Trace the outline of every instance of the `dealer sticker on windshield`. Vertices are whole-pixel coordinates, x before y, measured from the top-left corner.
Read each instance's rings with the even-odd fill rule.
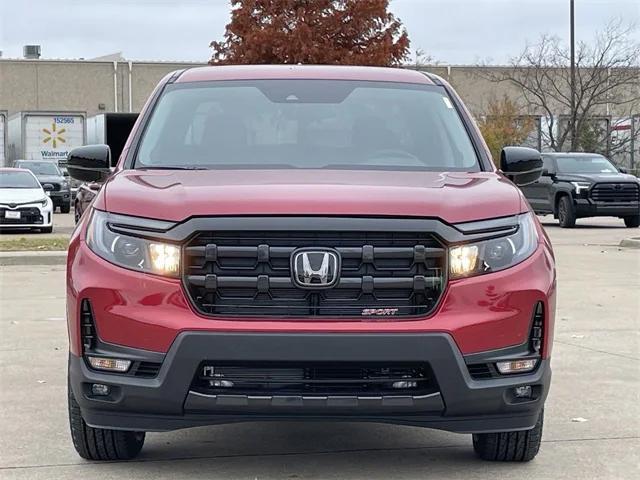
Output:
[[[445,97],[442,97],[444,103],[447,108],[452,109],[453,109],[453,106],[449,98]]]

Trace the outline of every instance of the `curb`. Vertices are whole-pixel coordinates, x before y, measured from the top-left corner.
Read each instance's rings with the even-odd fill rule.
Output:
[[[0,252],[0,266],[27,265],[62,265],[66,263],[67,251],[9,251],[7,252]]]
[[[619,246],[622,247],[640,249],[640,237],[632,237],[630,238],[624,239],[620,242]]]

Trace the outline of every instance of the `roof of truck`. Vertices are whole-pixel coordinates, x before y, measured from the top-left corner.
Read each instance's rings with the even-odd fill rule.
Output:
[[[411,69],[381,67],[310,65],[227,65],[223,66],[211,66],[191,68],[186,70],[176,79],[176,83],[223,80],[255,80],[278,79],[309,79],[332,80],[379,81],[434,85],[433,81],[425,74]]]

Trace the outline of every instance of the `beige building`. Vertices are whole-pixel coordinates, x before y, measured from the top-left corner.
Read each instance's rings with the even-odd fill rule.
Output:
[[[8,111],[9,115],[21,111],[83,111],[89,116],[104,112],[139,112],[153,88],[162,77],[172,71],[197,65],[192,63],[174,63],[79,60],[26,60],[0,59],[0,110]]]

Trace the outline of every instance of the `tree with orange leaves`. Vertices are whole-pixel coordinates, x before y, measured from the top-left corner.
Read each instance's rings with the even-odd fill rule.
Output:
[[[388,0],[232,0],[231,22],[227,25],[223,41],[212,41],[213,54],[209,64],[332,64],[389,66],[400,64],[409,55],[409,38],[400,21],[388,11]]]

